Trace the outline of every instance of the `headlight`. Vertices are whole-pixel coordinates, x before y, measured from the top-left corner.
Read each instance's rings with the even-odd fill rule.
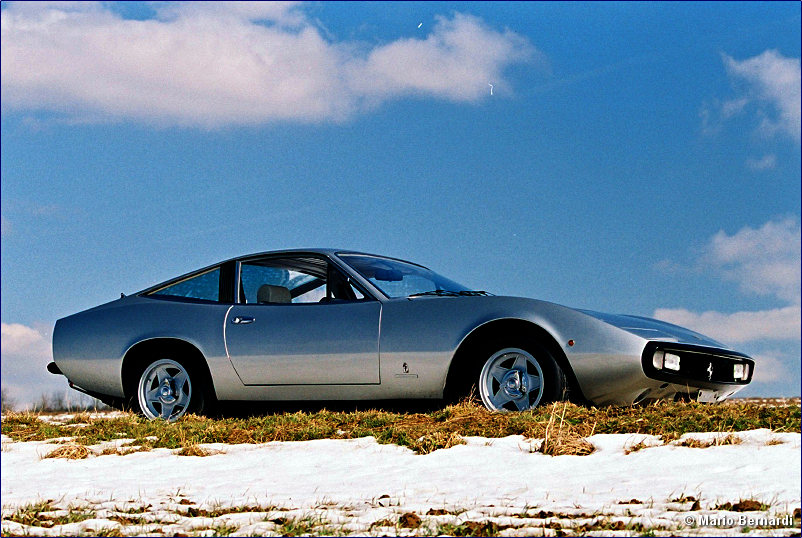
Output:
[[[733,378],[736,380],[740,380],[744,381],[748,379],[749,373],[749,365],[745,363],[738,363],[733,366]]]
[[[663,368],[664,357],[665,353],[661,350],[654,351],[653,360],[653,366],[659,370]]]
[[[656,369],[661,370],[666,369],[676,371],[680,371],[680,356],[660,350],[655,350],[653,357],[653,365]]]
[[[670,353],[665,353],[664,360],[664,368],[676,371],[680,371],[680,356]]]

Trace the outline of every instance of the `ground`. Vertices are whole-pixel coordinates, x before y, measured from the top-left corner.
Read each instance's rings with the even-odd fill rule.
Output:
[[[483,535],[519,536],[604,535],[757,535],[798,536],[800,527],[800,434],[759,429],[735,432],[688,433],[665,443],[660,436],[632,433],[587,435],[591,454],[550,456],[540,451],[543,440],[514,435],[499,438],[465,437],[463,443],[423,455],[393,444],[379,444],[374,437],[238,444],[196,444],[194,450],[155,448],[139,453],[127,438],[85,446],[86,452],[75,457],[52,457],[55,450],[77,446],[68,439],[21,441],[2,435],[2,535],[206,535]],[[69,415],[46,420],[69,423]]]

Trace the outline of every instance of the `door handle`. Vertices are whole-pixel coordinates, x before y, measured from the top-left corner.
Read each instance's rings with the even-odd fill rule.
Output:
[[[235,324],[249,324],[254,322],[255,318],[251,317],[239,316],[232,318],[232,323]]]

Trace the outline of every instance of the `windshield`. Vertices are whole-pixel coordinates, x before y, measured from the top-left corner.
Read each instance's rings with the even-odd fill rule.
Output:
[[[451,292],[469,292],[468,288],[421,266],[397,260],[365,255],[342,254],[338,256],[347,263],[390,298],[406,297],[440,291]]]

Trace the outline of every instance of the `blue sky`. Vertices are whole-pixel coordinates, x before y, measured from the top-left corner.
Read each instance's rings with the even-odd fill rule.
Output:
[[[658,317],[697,329],[759,359],[757,379],[742,395],[800,395],[800,3],[308,3],[260,4],[234,3],[2,3],[2,368],[4,388],[20,402],[64,385],[41,370],[50,359],[49,338],[56,319],[227,257],[272,249],[329,246],[381,253],[418,261],[472,287],[496,293],[534,297],[585,308]]]

